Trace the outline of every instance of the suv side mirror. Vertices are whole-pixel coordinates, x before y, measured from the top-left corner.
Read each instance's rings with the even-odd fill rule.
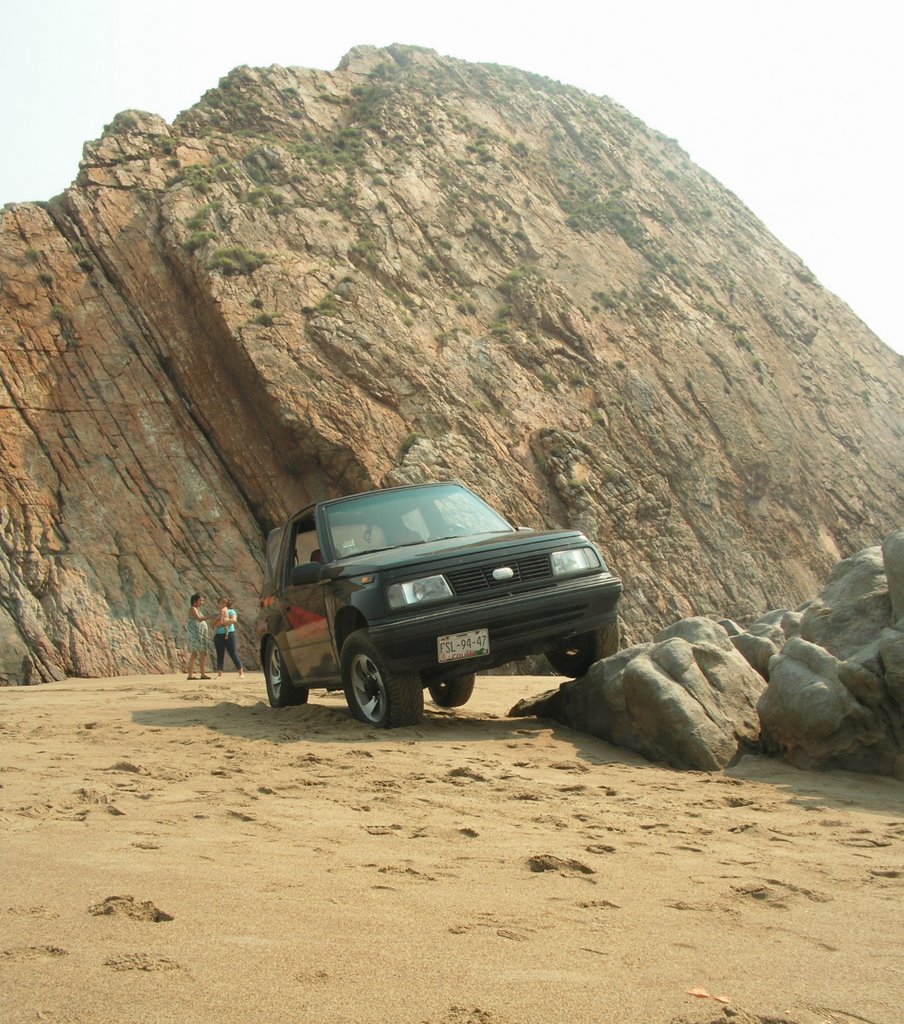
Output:
[[[291,570],[290,577],[290,583],[294,586],[305,585],[318,582],[321,578],[322,565],[317,562],[308,562],[297,565]]]

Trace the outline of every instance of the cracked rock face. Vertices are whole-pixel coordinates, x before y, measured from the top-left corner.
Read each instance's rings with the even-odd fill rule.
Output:
[[[666,139],[610,101],[512,69],[468,64],[409,47],[359,47],[332,72],[296,68],[236,69],[172,124],[137,110],[117,114],[100,139],[87,144],[74,186],[49,203],[9,205],[0,219],[0,475],[0,680],[14,682],[177,669],[182,659],[189,594],[226,595],[239,612],[244,660],[255,663],[253,632],[265,532],[307,501],[377,486],[448,477],[461,478],[521,526],[576,525],[598,541],[625,582],[624,633],[636,642],[677,619],[705,615],[748,621],[764,607],[798,607],[840,558],[887,535],[904,503],[903,364],[730,194]]]

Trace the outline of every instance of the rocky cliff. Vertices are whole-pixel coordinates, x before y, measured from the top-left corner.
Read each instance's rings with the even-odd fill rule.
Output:
[[[333,72],[278,67],[234,70],[171,125],[151,113],[123,112],[86,149],[74,186],[49,202],[5,207],[0,244],[0,475],[0,679],[16,682],[177,668],[190,592],[228,593],[247,624],[242,643],[249,662],[265,532],[291,510],[323,496],[422,479],[458,477],[523,525],[576,525],[598,540],[625,581],[624,618],[628,639],[639,640],[678,618],[704,613],[740,619],[806,599],[835,562],[900,526],[904,508],[904,361],[884,345],[731,195],[668,140],[610,101],[514,69],[464,63],[411,47],[358,48]]]

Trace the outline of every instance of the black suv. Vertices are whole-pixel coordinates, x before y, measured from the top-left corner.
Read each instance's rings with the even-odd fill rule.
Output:
[[[544,653],[555,671],[575,678],[618,648],[617,608],[623,585],[608,569],[598,549],[581,532],[516,529],[469,489],[453,481],[379,490],[320,502],[301,511],[268,536],[265,579],[257,625],[260,651],[270,704],[275,707],[306,703],[309,688],[342,689],[356,718],[385,728],[417,723],[422,718],[425,687],[439,707],[462,706],[472,694],[476,673],[536,653]]]

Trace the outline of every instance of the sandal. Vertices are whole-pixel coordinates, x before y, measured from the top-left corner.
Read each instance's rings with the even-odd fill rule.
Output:
[[[211,679],[211,677],[205,674],[203,674],[198,678],[202,680],[207,680]]]
[[[194,679],[198,678],[192,675],[190,675],[188,676],[187,677],[187,681],[196,680]]]

